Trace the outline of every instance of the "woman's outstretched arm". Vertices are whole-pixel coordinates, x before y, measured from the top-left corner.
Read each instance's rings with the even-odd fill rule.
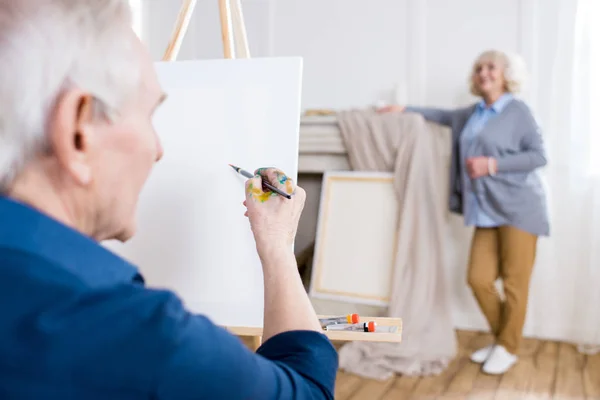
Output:
[[[421,107],[407,106],[396,105],[390,105],[382,108],[377,111],[381,113],[396,112],[411,112],[421,114],[426,120],[438,123],[447,126],[451,126],[452,117],[456,110],[450,110],[438,108]]]

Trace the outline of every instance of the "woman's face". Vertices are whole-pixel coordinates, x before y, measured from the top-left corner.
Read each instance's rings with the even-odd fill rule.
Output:
[[[504,92],[505,87],[504,72],[504,67],[499,61],[491,59],[482,59],[476,64],[473,78],[479,90],[484,96],[487,95],[500,93]]]

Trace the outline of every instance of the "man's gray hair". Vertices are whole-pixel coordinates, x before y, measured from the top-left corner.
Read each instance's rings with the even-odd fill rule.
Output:
[[[6,191],[16,176],[39,152],[48,150],[47,135],[47,121],[57,98],[66,88],[75,87],[87,92],[97,99],[104,117],[111,119],[138,86],[140,77],[140,63],[133,49],[133,42],[126,34],[132,25],[131,9],[127,0],[0,0],[0,193]]]

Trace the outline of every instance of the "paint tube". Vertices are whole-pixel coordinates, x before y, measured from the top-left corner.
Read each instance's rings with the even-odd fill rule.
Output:
[[[326,327],[326,331],[350,331],[361,332],[384,333],[398,333],[398,326],[377,326],[375,322],[372,321],[368,323],[354,324],[345,324],[331,325]],[[369,326],[372,322],[373,326]]]
[[[349,314],[345,316],[325,318],[319,319],[320,323],[322,327],[325,327],[329,325],[342,324],[355,324],[359,322],[359,318],[358,314]]]
[[[324,328],[328,331],[346,331],[369,332],[375,332],[376,328],[376,324],[373,320],[368,322],[355,324],[341,324],[329,325]]]
[[[375,333],[398,333],[398,327],[396,326],[380,326],[376,327]]]

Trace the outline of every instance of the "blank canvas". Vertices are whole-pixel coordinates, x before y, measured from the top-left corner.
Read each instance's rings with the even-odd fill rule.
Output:
[[[393,175],[389,173],[350,171],[330,172],[324,173],[310,289],[311,296],[315,298],[366,304],[385,307],[389,302],[397,239],[398,211],[398,202],[393,186]]]
[[[186,61],[156,64],[159,80],[168,97],[157,112],[153,122],[164,147],[164,157],[155,167],[141,194],[138,210],[138,228],[135,237],[125,244],[108,241],[107,246],[136,264],[145,278],[148,286],[173,290],[180,296],[191,311],[207,315],[217,324],[228,326],[263,327],[263,276],[253,237],[243,204],[245,178],[235,173],[228,164],[234,164],[253,172],[256,168],[272,166],[280,168],[296,181],[297,175],[302,60],[298,58],[265,58],[259,59]]]

